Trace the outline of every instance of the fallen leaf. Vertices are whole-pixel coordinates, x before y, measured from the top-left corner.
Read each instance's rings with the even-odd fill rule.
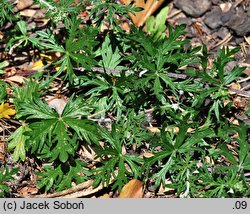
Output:
[[[99,197],[100,198],[110,198],[110,197],[106,192],[105,194]]]
[[[174,193],[174,188],[170,188],[165,186],[167,184],[172,184],[171,180],[169,179],[165,179],[165,183],[160,185],[160,187],[157,193],[156,194],[160,196],[172,194]]]
[[[241,85],[238,83],[232,83],[228,86],[232,89],[240,90],[241,89]]]
[[[144,183],[142,181],[135,179],[134,179],[130,181],[122,188],[120,195],[119,194],[118,198],[143,198],[143,189]]]
[[[164,131],[173,132],[174,134],[178,134],[179,132],[179,128],[177,127],[168,127],[164,129],[166,130]],[[157,127],[147,127],[147,128],[149,131],[150,132],[154,134],[156,133],[160,133],[161,132],[159,128]],[[187,133],[193,132],[195,130],[191,128],[188,128],[187,131]]]
[[[0,163],[3,163],[5,159],[6,152],[7,148],[7,143],[3,141],[0,140]]]
[[[225,2],[227,3],[223,3],[219,4],[219,8],[220,7],[222,12],[224,13],[228,12],[231,8],[232,7],[232,3],[230,2]]]
[[[19,0],[15,8],[15,12],[16,10],[19,11],[29,7],[33,4],[33,0]]]
[[[40,60],[36,61],[33,65],[31,69],[34,70],[39,70],[41,69],[46,65],[42,62],[45,60],[47,65],[49,65],[55,61],[57,61],[60,56],[60,54],[58,53],[54,53],[49,55],[45,54],[40,54],[40,58],[41,56]],[[58,71],[60,67],[60,65],[56,65],[55,68]]]
[[[30,9],[26,9],[20,12],[21,17],[22,16],[27,17],[33,17],[34,15],[35,13],[36,15],[36,10]]]
[[[38,70],[44,67],[43,60],[41,60],[41,59],[37,61],[33,64],[32,69],[33,70]]]
[[[12,82],[17,82],[15,83],[23,84],[24,83],[24,79],[27,79],[25,77],[17,75],[14,76],[6,78],[6,80],[8,80]]]
[[[153,157],[155,155],[151,152],[145,152],[138,157],[143,158],[145,158],[143,157],[148,158]]]
[[[58,98],[56,97],[48,96],[49,101],[48,99],[47,103],[50,108],[51,108],[55,109],[59,115],[61,115],[63,111],[65,106],[66,106],[67,100],[65,97]]]
[[[27,187],[24,187],[18,190],[18,191],[20,195],[21,196],[25,198],[30,197],[30,195],[34,195],[38,193],[39,189],[38,188],[26,186]]]
[[[17,112],[14,110],[14,106],[13,105],[9,105],[9,103],[2,103],[0,106],[0,118],[5,118],[9,119],[11,115],[13,115]]]
[[[92,161],[94,161],[96,157],[96,153],[91,148],[89,145],[83,146],[85,145],[82,145],[81,150],[80,149],[79,154],[84,158],[86,158]]]
[[[250,76],[250,69],[247,69],[243,72],[246,74],[249,76]]]

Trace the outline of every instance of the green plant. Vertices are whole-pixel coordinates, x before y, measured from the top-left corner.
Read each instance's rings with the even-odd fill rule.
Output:
[[[5,82],[1,81],[0,82],[0,103],[3,103],[5,100],[7,94],[6,87],[7,89],[7,84]]]
[[[8,182],[11,180],[14,180],[13,176],[18,172],[18,168],[15,168],[11,170],[10,171],[8,166],[2,166],[0,169],[0,198],[4,197],[8,193],[10,193],[10,189],[7,183]]]
[[[78,3],[80,4],[75,4],[74,1],[70,0],[61,0],[56,2],[52,0],[36,0],[37,3],[41,5],[41,7],[45,8],[47,10],[46,13],[47,17],[51,19],[54,24],[56,24],[61,21],[71,20],[70,19],[69,17],[71,14],[76,16],[78,14],[83,10],[86,8],[80,3],[87,2],[83,0]]]
[[[61,52],[62,56],[55,65],[60,65],[60,68],[57,73],[55,77],[61,74],[66,69],[66,78],[69,78],[70,83],[76,77],[72,69],[77,66],[82,66],[89,69],[98,63],[94,60],[94,54],[93,50],[96,44],[95,37],[96,39],[97,29],[90,27],[83,29],[79,29],[80,20],[75,17],[68,21],[65,22],[67,31],[68,31],[68,36],[65,43],[65,47],[56,40],[54,36],[51,32],[47,31],[48,32],[39,31],[37,32],[39,44],[42,48],[49,52]]]
[[[3,70],[2,69],[8,66],[10,64],[6,61],[4,61],[0,63],[0,74],[4,74],[6,72]]]
[[[154,40],[163,39],[166,37],[166,32],[165,34],[166,28],[166,24],[165,26],[166,19],[168,15],[169,8],[170,7],[166,6],[159,12],[155,18],[152,16],[150,16],[146,22],[146,31],[151,34],[153,35]]]
[[[11,4],[7,1],[9,0],[2,0],[0,4],[0,27],[2,27],[4,23],[8,20],[9,21],[14,21],[15,19],[15,17],[13,13],[14,4],[13,3]]]
[[[123,16],[128,17],[128,12],[134,13],[140,11],[140,8],[132,7],[132,4],[131,4],[127,6],[120,4],[115,3],[115,1],[114,0],[100,1],[102,0],[97,0],[94,2],[95,6],[91,11],[91,15],[92,15],[95,22],[98,26],[102,26],[100,25],[103,24],[105,19],[109,20],[108,21],[108,26],[110,27],[114,27],[119,30],[120,30],[119,23],[120,25],[120,22],[118,18],[119,16]]]
[[[30,43],[36,46],[38,46],[38,40],[36,38],[29,35],[28,34],[26,27],[26,25],[24,21],[18,21],[17,24],[18,29],[21,33],[20,37],[19,35],[18,37],[17,35],[10,39],[7,45],[6,44],[6,49],[10,49],[11,54],[12,53],[14,49],[20,46],[24,46],[25,47]]]

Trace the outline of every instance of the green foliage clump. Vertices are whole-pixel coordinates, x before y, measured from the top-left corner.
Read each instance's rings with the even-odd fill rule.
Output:
[[[9,1],[7,0],[2,0],[0,3],[0,27],[2,27],[6,21],[14,21],[16,19],[13,12],[14,5],[13,3],[9,3]]]
[[[2,198],[6,196],[7,196],[8,193],[10,193],[10,189],[7,183],[8,182],[15,179],[14,178],[13,176],[18,172],[18,168],[15,168],[10,170],[8,166],[6,165],[7,166],[2,166],[0,169],[0,198]]]

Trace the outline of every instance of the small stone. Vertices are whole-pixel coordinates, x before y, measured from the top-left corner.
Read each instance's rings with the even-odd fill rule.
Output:
[[[221,20],[222,14],[222,12],[220,8],[218,7],[214,7],[210,12],[206,13],[204,21],[207,26],[212,29],[215,29],[219,27],[223,24]]]
[[[216,33],[216,34],[220,39],[224,39],[229,33],[229,30],[225,27],[221,27]]]
[[[236,37],[235,36],[234,41],[236,44],[236,45],[240,45],[243,41],[244,43],[244,37]]]
[[[227,23],[234,14],[233,9],[232,9],[227,12],[223,14],[222,13],[221,20],[223,23]]]
[[[248,14],[241,11],[237,11],[237,13],[233,16],[232,16],[227,24],[228,27],[233,30],[236,34],[236,35],[240,36],[244,36],[250,32],[250,16],[248,16]]]
[[[212,2],[214,5],[218,5],[220,2],[220,0],[212,0]]]
[[[174,2],[175,6],[187,14],[193,17],[198,17],[202,15],[207,11],[210,9],[211,5],[212,4],[210,0],[175,0]]]
[[[176,21],[177,24],[179,25],[184,24],[188,26],[192,24],[192,23],[191,19],[184,17],[182,18],[178,18]]]

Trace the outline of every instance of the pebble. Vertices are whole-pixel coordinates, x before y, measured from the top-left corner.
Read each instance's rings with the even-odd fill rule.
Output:
[[[250,32],[250,14],[245,12],[241,10],[237,10],[233,17],[232,16],[227,24],[228,27],[235,32],[236,35],[240,36],[244,36]]]
[[[218,36],[218,38],[223,39],[229,34],[229,30],[225,27],[221,27],[216,33],[216,36]]]
[[[220,7],[213,7],[213,8],[210,12],[206,13],[204,20],[205,23],[209,28],[214,29],[218,28],[219,27],[223,24],[221,20],[222,15],[222,11],[221,11]]]
[[[207,11],[209,10],[212,4],[213,3],[209,0],[175,0],[174,2],[175,6],[184,12],[188,15],[192,16],[193,17],[198,17],[202,15]]]

